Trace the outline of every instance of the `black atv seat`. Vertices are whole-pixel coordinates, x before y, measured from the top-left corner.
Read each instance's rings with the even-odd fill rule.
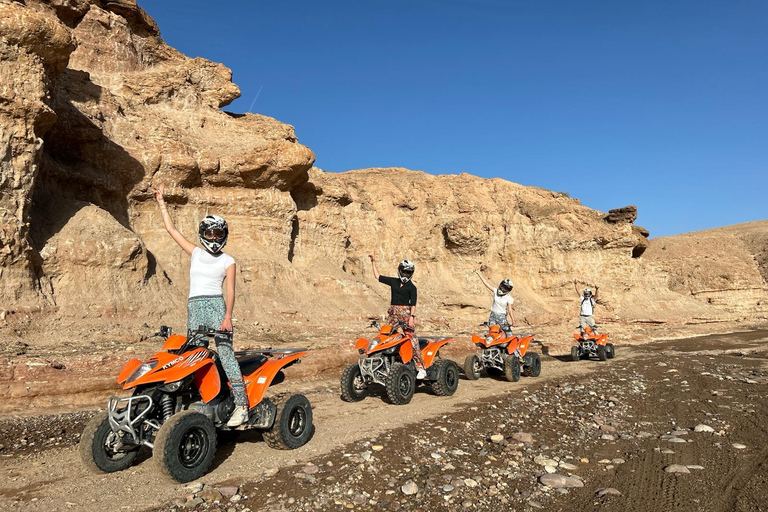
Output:
[[[242,375],[246,376],[251,374],[267,361],[267,357],[263,355],[258,354],[254,355],[239,355],[236,353],[235,355],[239,365]]]
[[[425,338],[418,338],[419,345],[419,349],[422,350],[430,343],[430,340]]]

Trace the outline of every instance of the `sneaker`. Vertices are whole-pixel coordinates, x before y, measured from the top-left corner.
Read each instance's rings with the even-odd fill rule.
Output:
[[[232,415],[227,423],[227,427],[235,427],[239,426],[247,421],[249,416],[247,408],[244,406],[236,406],[232,414]]]
[[[426,371],[423,369],[419,369],[416,376],[416,379],[425,379],[427,375]]]

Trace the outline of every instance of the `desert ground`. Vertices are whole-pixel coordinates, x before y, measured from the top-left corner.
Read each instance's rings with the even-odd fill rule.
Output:
[[[76,447],[80,431],[94,410],[72,410],[44,415],[6,414],[0,423],[0,509],[31,511],[68,510],[223,510],[227,511],[290,510],[535,510],[664,510],[767,511],[766,463],[768,432],[764,419],[768,409],[768,330],[657,341],[625,347],[617,340],[616,359],[571,361],[566,356],[543,354],[543,374],[513,383],[485,375],[479,381],[462,380],[454,397],[438,397],[422,387],[407,406],[393,406],[377,394],[355,404],[340,401],[337,370],[312,378],[291,376],[272,391],[302,392],[312,401],[316,431],[308,444],[292,452],[268,449],[257,432],[243,432],[235,439],[223,436],[212,468],[201,480],[184,485],[163,480],[147,452],[126,472],[104,475],[91,475],[81,463]],[[462,354],[458,350],[450,355],[458,361]],[[548,353],[545,345],[533,349]]]

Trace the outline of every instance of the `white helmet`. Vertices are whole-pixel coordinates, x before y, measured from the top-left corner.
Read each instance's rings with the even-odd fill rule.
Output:
[[[414,264],[409,260],[404,260],[399,263],[398,268],[398,275],[402,283],[407,283],[411,278],[415,270]]]
[[[199,236],[201,244],[211,253],[216,254],[220,252],[227,242],[228,234],[228,226],[225,220],[221,217],[217,215],[208,215],[199,223]]]
[[[583,295],[586,297],[591,297],[592,295],[592,290],[589,288],[585,288],[583,292]]]
[[[501,281],[497,289],[497,295],[502,296],[508,294],[512,290],[513,286],[512,282],[509,278],[505,278],[505,279]]]

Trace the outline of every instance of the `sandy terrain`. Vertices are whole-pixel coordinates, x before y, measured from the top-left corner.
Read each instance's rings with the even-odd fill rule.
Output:
[[[542,376],[511,383],[486,377],[476,382],[462,381],[455,397],[436,397],[422,389],[408,406],[395,407],[374,396],[355,404],[340,402],[335,375],[315,382],[287,379],[283,385],[305,393],[313,403],[317,430],[309,444],[292,452],[269,450],[256,433],[242,434],[237,442],[223,441],[212,470],[200,480],[208,491],[227,485],[240,488],[235,502],[199,504],[198,510],[278,510],[375,509],[434,510],[440,504],[457,509],[495,510],[502,506],[515,509],[540,506],[556,510],[666,510],[673,506],[683,510],[765,510],[767,488],[764,467],[768,434],[764,421],[768,406],[764,393],[768,384],[768,331],[670,341],[617,349],[617,358],[607,362],[587,361],[571,362],[544,355]],[[195,490],[161,480],[150,458],[145,457],[129,471],[108,475],[91,475],[83,467],[74,448],[85,414],[52,416],[49,429],[40,431],[40,418],[3,420],[0,457],[0,508],[19,510],[165,510],[194,503]],[[539,483],[547,458],[557,474],[577,476],[583,487],[559,490]],[[704,467],[685,474],[669,474],[663,469],[672,464]],[[518,443],[511,435],[520,432],[532,434],[532,443]],[[616,488],[621,495],[597,496],[599,488]],[[700,423],[713,428],[713,434],[692,431]],[[401,486],[414,482],[417,494],[405,494]]]

